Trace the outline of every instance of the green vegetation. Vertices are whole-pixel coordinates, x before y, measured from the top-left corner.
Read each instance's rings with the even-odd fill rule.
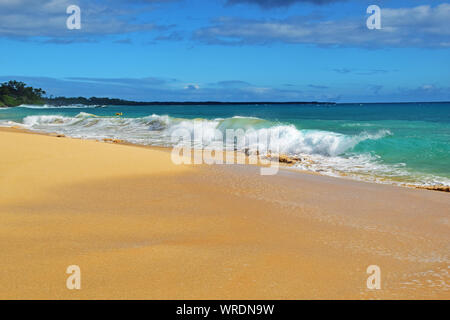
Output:
[[[16,81],[9,81],[1,84],[0,89],[0,107],[14,107],[18,106],[22,104],[29,104],[40,105],[44,103],[43,95],[47,93],[39,88],[28,87],[25,83]]]
[[[86,105],[101,106],[106,105],[133,106],[165,105],[226,105],[244,105],[242,104],[253,105],[268,104],[273,105],[296,104],[336,104],[333,102],[265,102],[230,102],[208,101],[186,101],[182,102],[176,101],[161,101],[141,102],[118,99],[105,98],[93,97],[89,98],[81,97],[55,97],[53,98],[45,98],[44,102],[49,105],[57,106],[74,105]]]

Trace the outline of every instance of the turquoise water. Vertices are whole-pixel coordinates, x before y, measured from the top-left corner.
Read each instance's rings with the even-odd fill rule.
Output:
[[[29,106],[0,110],[0,124],[5,125],[21,124],[32,130],[63,133],[69,136],[94,139],[115,138],[141,144],[171,146],[170,133],[177,128],[187,128],[191,130],[195,119],[201,119],[205,134],[208,135],[208,130],[217,128],[223,132],[227,129],[277,130],[280,134],[281,151],[288,154],[305,156],[312,161],[308,165],[298,164],[298,168],[336,175],[343,175],[384,182],[401,182],[422,185],[450,185],[450,103],[418,103],[414,104],[349,104],[327,105],[256,105],[184,106],[107,106],[102,108],[84,107],[69,107],[57,108]],[[123,116],[119,118],[114,116],[116,112],[123,112]]]

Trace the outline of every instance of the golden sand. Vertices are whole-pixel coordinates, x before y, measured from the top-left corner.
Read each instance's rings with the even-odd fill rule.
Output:
[[[0,132],[0,299],[341,299],[403,298],[450,299],[449,251],[450,235],[450,194],[359,182],[322,176],[282,171],[276,176],[259,176],[257,166],[175,166],[170,160],[170,153],[155,149],[26,133],[4,128]],[[66,267],[77,264],[81,269],[81,290],[67,290],[66,285]],[[381,290],[369,290],[366,285],[368,265],[378,265],[381,270]]]

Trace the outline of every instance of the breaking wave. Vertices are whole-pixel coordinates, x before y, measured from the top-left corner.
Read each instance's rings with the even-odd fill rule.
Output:
[[[270,137],[275,137],[269,143],[278,145],[280,152],[288,155],[313,154],[328,156],[338,156],[350,150],[363,140],[377,140],[393,134],[387,130],[382,130],[372,133],[364,132],[357,135],[351,136],[333,132],[317,130],[299,130],[295,126],[274,123],[263,119],[236,116],[231,118],[210,120],[204,119],[183,119],[166,116],[154,115],[139,118],[101,117],[81,111],[76,117],[67,117],[56,115],[27,116],[22,123],[29,129],[60,133],[75,137],[93,139],[111,138],[124,140],[129,142],[148,145],[156,144],[169,146],[173,144],[171,137],[177,132],[189,132],[196,146],[200,147],[205,146],[217,139],[216,134],[216,128],[225,136],[227,130],[234,129],[250,130],[246,135],[255,134],[265,134]],[[195,135],[194,130],[198,130]]]
[[[80,113],[74,117],[69,117],[57,115],[38,115],[28,116],[23,119],[23,126],[31,130],[60,133],[72,137],[88,139],[118,139],[136,144],[144,145],[165,146],[169,147],[180,142],[173,139],[174,134],[181,132],[190,136],[189,142],[191,147],[200,148],[210,145],[215,141],[222,139],[227,150],[251,151],[258,150],[271,150],[271,146],[276,145],[280,153],[305,159],[294,166],[299,169],[314,171],[329,175],[350,176],[379,182],[388,181],[405,181],[409,184],[432,185],[441,184],[450,185],[449,179],[427,175],[418,176],[408,170],[404,164],[386,164],[376,155],[372,153],[359,153],[352,151],[357,145],[366,141],[371,141],[375,143],[379,140],[386,139],[393,135],[389,130],[383,129],[371,132],[366,131],[353,135],[321,130],[299,129],[293,125],[270,121],[258,118],[236,116],[231,118],[201,119],[194,119],[176,118],[165,115],[151,115],[139,118],[103,117],[84,112]],[[245,139],[250,141],[253,134],[262,134],[270,138],[266,145],[261,146],[261,142],[236,148],[236,144],[227,144],[226,135],[228,129],[242,129]],[[217,131],[223,134],[217,138]]]

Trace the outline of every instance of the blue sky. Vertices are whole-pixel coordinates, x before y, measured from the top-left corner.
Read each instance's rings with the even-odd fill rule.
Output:
[[[15,79],[37,86],[56,96],[104,96],[146,101],[199,101],[210,100],[233,101],[320,101],[352,102],[450,101],[450,2],[440,1],[362,0],[48,0],[0,0],[0,81]],[[66,26],[66,8],[72,4],[80,6],[82,29],[69,31]],[[373,4],[381,7],[382,30],[370,30],[366,27],[367,7]]]

